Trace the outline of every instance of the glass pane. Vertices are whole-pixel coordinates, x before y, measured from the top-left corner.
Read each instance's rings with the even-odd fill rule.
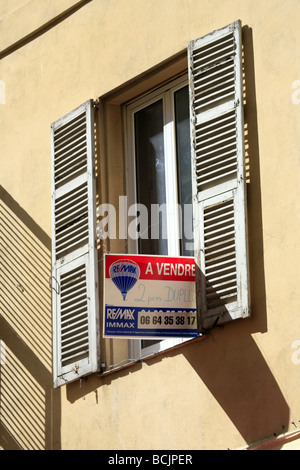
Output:
[[[139,238],[139,253],[144,254],[168,254],[167,239],[163,239],[160,229],[158,239],[151,239],[151,204],[166,204],[165,171],[164,145],[163,126],[163,104],[161,99],[153,104],[141,110],[135,114],[135,139],[136,161],[137,191],[137,202],[145,205],[148,210],[148,238]],[[160,342],[160,340],[142,340],[141,345],[142,349]],[[162,228],[162,216],[160,216],[160,228]]]
[[[144,254],[168,254],[167,241],[165,222],[160,213],[160,228],[158,238],[151,238],[151,204],[166,204],[165,169],[164,147],[163,124],[163,108],[162,99],[150,105],[135,113],[135,139],[136,161],[137,191],[137,202],[146,206],[148,210],[148,236],[145,238],[139,238],[139,253]],[[141,233],[144,228],[140,228]]]
[[[181,255],[194,256],[193,237],[192,204],[192,185],[191,162],[190,139],[190,129],[189,106],[188,85],[174,93],[176,139],[178,178],[178,182],[179,200],[182,207],[182,227],[181,250]]]

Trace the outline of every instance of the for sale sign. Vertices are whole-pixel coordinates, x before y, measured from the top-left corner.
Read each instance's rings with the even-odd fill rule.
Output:
[[[138,339],[181,337],[190,337],[197,336],[196,302],[195,295],[195,261],[193,257],[179,257],[136,255],[128,255],[110,254],[105,256],[104,297],[104,337],[112,337]]]

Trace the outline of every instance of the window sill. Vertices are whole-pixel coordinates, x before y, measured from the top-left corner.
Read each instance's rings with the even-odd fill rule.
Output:
[[[103,368],[100,372],[96,373],[99,378],[102,378],[115,373],[120,372],[126,369],[131,368],[138,364],[145,362],[159,356],[162,356],[167,353],[171,351],[177,350],[187,346],[187,345],[194,344],[203,340],[208,337],[206,335],[201,335],[195,338],[192,338],[179,344],[163,350],[156,353],[149,354],[149,355],[139,359],[128,360],[125,364],[117,364],[114,366],[110,366],[107,368]]]

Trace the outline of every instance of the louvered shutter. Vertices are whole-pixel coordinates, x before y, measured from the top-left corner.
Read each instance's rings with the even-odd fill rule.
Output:
[[[244,133],[243,112],[241,24],[239,20],[224,28],[191,42],[188,47],[191,125],[194,218],[195,254],[198,269],[197,278],[197,296],[199,323],[201,331],[209,328],[216,322],[221,323],[250,315],[249,301],[247,242],[246,189],[244,161]]]
[[[95,192],[94,133],[93,102],[91,99],[51,125],[52,162],[52,281],[53,339],[53,371],[55,388],[99,369],[99,337],[97,255],[95,217],[96,207]]]

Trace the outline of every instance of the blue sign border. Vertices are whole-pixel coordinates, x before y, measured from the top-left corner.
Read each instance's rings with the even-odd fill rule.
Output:
[[[176,320],[176,315],[180,317],[188,317],[187,312],[192,312],[196,315],[196,309],[172,308],[158,308],[129,307],[110,305],[105,305],[104,320],[105,332],[105,336],[118,337],[116,336],[124,337],[124,336],[141,338],[158,337],[162,338],[175,337],[198,337],[197,324],[195,328],[176,328],[172,329],[168,328],[153,328],[149,327],[145,328],[138,327],[138,314],[143,311],[149,318],[150,323],[153,323],[153,318],[161,313],[162,314],[170,312],[170,315]]]

